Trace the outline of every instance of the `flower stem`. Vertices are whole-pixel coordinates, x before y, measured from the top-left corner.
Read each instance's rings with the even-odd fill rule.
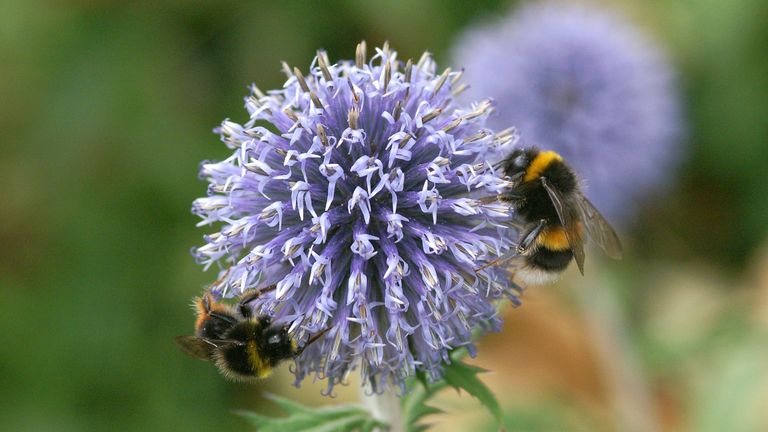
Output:
[[[364,405],[372,414],[373,418],[389,425],[389,432],[405,432],[402,415],[400,401],[398,397],[390,390],[386,390],[381,394],[368,394],[365,387],[360,386],[360,396]]]

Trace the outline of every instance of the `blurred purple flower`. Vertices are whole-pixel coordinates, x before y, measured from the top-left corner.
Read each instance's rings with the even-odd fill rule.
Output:
[[[503,20],[469,30],[456,46],[454,56],[455,64],[467,67],[468,97],[493,97],[497,103],[497,114],[489,119],[489,125],[515,124],[528,144],[560,152],[583,177],[587,186],[585,193],[607,217],[617,223],[626,222],[642,199],[671,180],[681,156],[681,110],[671,67],[657,47],[619,16],[609,12],[554,2],[527,6]]]
[[[284,64],[288,79],[282,89],[263,93],[255,87],[244,102],[250,117],[243,125],[227,120],[216,130],[233,154],[224,161],[202,163],[201,176],[210,183],[208,196],[195,200],[192,211],[203,219],[199,225],[217,224],[220,230],[205,237],[206,243],[192,252],[206,268],[215,262],[229,269],[211,292],[222,298],[275,284],[276,288],[253,303],[256,312],[271,315],[278,323],[290,323],[292,333],[299,341],[330,327],[324,337],[310,345],[295,361],[297,384],[309,374],[328,379],[328,392],[359,364],[364,381],[378,391],[390,383],[403,388],[405,378],[421,369],[437,380],[449,349],[471,345],[472,328],[498,329],[500,322],[490,301],[505,296],[517,302],[516,292],[501,269],[490,267],[477,272],[473,270],[509,249],[513,233],[498,224],[510,218],[510,208],[499,203],[483,204],[477,198],[496,195],[505,183],[487,162],[505,155],[517,141],[510,130],[497,133],[483,127],[492,104],[486,101],[463,107],[454,104],[459,74],[448,70],[436,75],[434,62],[426,53],[417,64],[398,62],[396,53],[385,46],[366,64],[363,44],[359,47],[356,61],[330,65],[324,52],[318,52],[307,77]]]

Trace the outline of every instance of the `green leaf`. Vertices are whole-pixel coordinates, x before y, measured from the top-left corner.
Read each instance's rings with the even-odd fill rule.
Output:
[[[417,424],[419,425],[415,425],[411,428],[407,430],[410,432],[422,432],[427,430],[433,425],[429,424]]]
[[[443,380],[432,384],[424,384],[416,387],[408,394],[402,398],[402,409],[405,426],[407,432],[418,432],[426,430],[429,426],[425,425],[419,423],[423,418],[431,414],[443,413],[443,411],[435,407],[425,405],[428,399],[447,386]]]
[[[330,418],[310,416],[297,416],[293,415],[288,417],[278,418],[266,417],[258,414],[245,412],[238,412],[238,414],[245,418],[251,424],[256,427],[259,432],[279,432],[288,430],[293,431],[306,431],[318,425],[335,421],[335,418]]]
[[[477,375],[485,370],[475,366],[468,365],[455,358],[453,362],[445,366],[443,379],[449,385],[457,389],[462,389],[479,400],[495,418],[499,425],[502,421],[502,411],[498,402],[493,394],[487,386],[479,379]]]
[[[262,416],[253,412],[241,410],[238,410],[233,412],[242,417],[247,421],[253,425],[257,427],[268,427],[273,420],[267,417]]]
[[[272,401],[289,414],[302,413],[308,414],[314,411],[313,408],[294,402],[286,398],[270,393],[264,393],[264,397]]]
[[[267,395],[268,398],[274,402],[290,415],[283,417],[269,417],[247,411],[241,411],[235,412],[262,432],[284,432],[288,431],[303,432],[323,432],[370,431],[376,428],[387,428],[386,424],[371,418],[370,413],[361,407],[350,405],[327,406],[316,408],[305,406],[276,395]]]
[[[486,407],[492,415],[498,426],[502,427],[503,415],[499,404],[495,397],[485,384],[476,376],[485,370],[481,368],[465,364],[461,360],[470,353],[466,348],[458,348],[450,353],[451,363],[445,364],[443,380],[433,383],[429,383],[425,373],[417,372],[415,377],[411,383],[412,391],[402,398],[401,406],[407,432],[420,432],[429,428],[428,424],[421,423],[425,416],[444,412],[439,409],[426,404],[428,400],[441,390],[448,386],[454,387],[458,390],[462,389],[479,400],[482,405]],[[421,382],[421,386],[416,384]]]
[[[371,418],[367,419],[366,419],[364,423],[360,426],[360,432],[372,432],[378,428],[382,428],[382,424],[378,421]]]
[[[444,411],[438,408],[426,404],[422,404],[417,406],[411,411],[411,415],[412,415],[415,421],[417,421],[422,418],[432,414],[437,414],[444,413]]]
[[[418,382],[421,383],[424,388],[429,388],[429,384],[426,373],[424,371],[418,370],[415,373],[415,377]]]
[[[355,416],[343,418],[328,422],[306,429],[299,430],[301,432],[345,432],[360,431],[367,420],[371,420],[366,413]],[[283,432],[287,431],[293,429],[284,429]]]
[[[428,384],[414,388],[409,394],[402,398],[402,404],[403,410],[406,414],[414,412],[430,398],[448,385],[444,382],[439,380],[439,382]]]

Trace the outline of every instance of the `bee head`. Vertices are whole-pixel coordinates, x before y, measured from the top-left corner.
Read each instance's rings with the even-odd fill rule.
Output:
[[[539,153],[538,149],[534,147],[519,149],[514,150],[504,161],[503,167],[505,175],[510,178],[511,181],[518,182],[525,174],[531,163]]]
[[[292,357],[295,353],[295,344],[293,340],[289,335],[287,326],[283,326],[281,327],[271,327],[266,330],[264,336],[264,349],[269,358],[284,359]]]

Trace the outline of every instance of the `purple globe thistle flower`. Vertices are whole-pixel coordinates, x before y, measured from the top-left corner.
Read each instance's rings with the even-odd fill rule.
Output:
[[[545,3],[525,7],[513,15],[495,23],[469,30],[455,47],[454,58],[458,65],[466,66],[470,97],[493,97],[498,104],[497,114],[488,121],[491,126],[508,123],[516,125],[528,144],[558,151],[587,182],[586,194],[609,219],[617,223],[628,219],[639,201],[670,180],[681,155],[681,111],[671,68],[655,45],[617,15],[581,6],[556,3]]]
[[[310,345],[295,361],[296,385],[309,374],[328,381],[328,392],[359,364],[363,378],[377,391],[392,383],[404,390],[404,379],[421,369],[437,380],[450,349],[464,346],[472,349],[472,328],[497,329],[500,323],[491,301],[505,296],[517,302],[515,287],[500,268],[476,269],[509,250],[512,235],[503,223],[511,217],[508,206],[479,198],[493,196],[504,188],[505,182],[489,162],[505,155],[516,142],[512,129],[496,133],[483,126],[493,106],[487,101],[457,107],[453,95],[465,88],[457,83],[461,74],[448,69],[436,75],[434,62],[426,53],[419,62],[402,64],[386,45],[366,64],[364,44],[359,45],[355,61],[331,65],[324,52],[318,52],[307,76],[283,64],[288,78],[282,89],[263,93],[254,86],[244,102],[250,117],[243,125],[227,120],[216,130],[233,154],[221,162],[203,162],[200,175],[210,183],[208,196],[195,200],[192,211],[203,219],[199,225],[217,224],[219,230],[205,237],[206,243],[192,252],[206,268],[215,262],[227,268],[211,291],[217,297],[232,297],[276,283],[276,288],[252,303],[255,313],[271,315],[276,323],[289,323],[292,335],[300,341],[327,329],[323,337]]]

